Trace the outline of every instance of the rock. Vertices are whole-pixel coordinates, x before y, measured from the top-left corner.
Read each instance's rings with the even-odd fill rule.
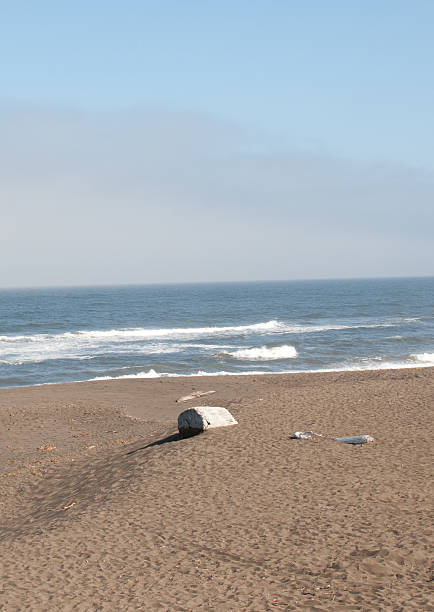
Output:
[[[184,411],[178,416],[178,428],[181,436],[186,437],[192,436],[211,428],[224,427],[237,424],[237,422],[228,410],[222,407],[208,406],[197,406]]]

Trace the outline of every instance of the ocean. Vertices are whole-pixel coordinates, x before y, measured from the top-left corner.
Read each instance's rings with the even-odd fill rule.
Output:
[[[423,278],[232,283],[0,290],[0,387],[9,387],[89,380],[218,374],[236,374],[383,369],[434,366],[434,278]]]

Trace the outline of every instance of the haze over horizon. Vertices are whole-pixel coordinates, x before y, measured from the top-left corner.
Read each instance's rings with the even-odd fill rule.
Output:
[[[336,277],[285,279],[260,279],[242,280],[236,279],[229,281],[225,280],[210,281],[206,280],[192,281],[173,281],[141,283],[96,283],[45,285],[22,285],[16,286],[12,285],[0,287],[0,291],[7,292],[35,291],[78,290],[120,289],[154,287],[166,287],[201,286],[232,285],[253,285],[297,283],[306,283],[360,281],[396,281],[434,279],[434,275],[428,274],[429,275],[399,277],[401,276],[369,277]]]
[[[428,276],[433,275],[434,127],[434,87],[430,76],[434,50],[431,28],[434,16],[433,3],[331,1],[327,6],[314,2],[218,2],[141,2],[130,0],[121,6],[113,1],[69,4],[47,1],[4,5],[0,49],[7,62],[1,67],[0,138],[0,287],[74,286],[184,282]]]

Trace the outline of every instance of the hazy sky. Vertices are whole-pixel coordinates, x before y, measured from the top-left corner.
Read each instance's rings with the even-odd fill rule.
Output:
[[[0,1],[0,224],[0,287],[12,286],[421,275],[434,274],[434,37],[434,2],[421,0],[213,1],[11,1]]]

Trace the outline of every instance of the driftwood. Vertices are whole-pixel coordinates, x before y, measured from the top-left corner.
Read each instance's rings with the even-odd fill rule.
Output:
[[[199,406],[183,411],[178,417],[178,428],[182,437],[187,437],[195,435],[211,428],[231,426],[237,424],[237,422],[228,410],[223,407],[207,406]]]
[[[196,391],[188,395],[182,397],[176,400],[177,403],[188,401],[196,398],[216,393],[216,391],[212,390],[204,392],[200,391]]]
[[[339,438],[328,436],[311,431],[296,431],[292,437],[294,439],[310,439],[314,436],[325,438],[340,442],[354,445],[367,443],[374,442],[374,438],[370,435],[366,434],[364,435],[343,437]]]
[[[372,442],[375,440],[372,436],[365,434],[367,435],[354,436],[338,438],[336,438],[336,441],[345,443],[350,444],[362,444]]]

